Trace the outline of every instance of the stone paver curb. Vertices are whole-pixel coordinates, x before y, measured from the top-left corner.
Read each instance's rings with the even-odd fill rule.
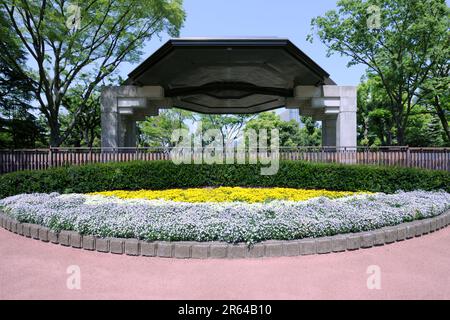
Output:
[[[156,257],[186,259],[232,259],[288,257],[335,253],[370,248],[412,239],[438,231],[450,225],[450,211],[433,218],[405,223],[397,226],[387,227],[378,230],[313,239],[306,239],[287,241],[267,241],[252,245],[242,244],[230,244],[222,242],[211,242],[207,243],[193,242],[150,242],[130,239],[103,238],[87,235],[81,235],[77,232],[71,231],[65,231],[57,232],[45,227],[36,224],[22,223],[11,218],[0,211],[0,226],[5,229],[18,235],[54,244],[59,244],[63,246],[84,249],[84,250],[133,256]]]

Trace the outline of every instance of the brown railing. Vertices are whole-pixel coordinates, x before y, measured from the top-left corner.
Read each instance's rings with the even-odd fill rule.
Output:
[[[357,164],[378,165],[410,167],[450,171],[450,149],[438,148],[418,148],[400,147],[366,148],[306,147],[302,148],[282,148],[279,152],[281,160],[299,160],[313,162]],[[114,149],[88,148],[50,148],[52,149],[14,150],[0,150],[0,173],[6,173],[25,170],[36,170],[73,165],[81,165],[94,163],[123,162],[138,160],[148,161],[163,160],[171,160],[170,150],[150,148],[118,148]]]

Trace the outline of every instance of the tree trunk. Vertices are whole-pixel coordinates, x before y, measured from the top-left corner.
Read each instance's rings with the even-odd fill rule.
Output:
[[[434,103],[435,108],[438,116],[442,124],[443,129],[444,129],[446,140],[448,143],[450,140],[450,130],[447,118],[445,113],[441,106],[439,97],[437,96],[435,96]]]
[[[51,147],[59,147],[61,143],[60,142],[59,126],[51,123],[49,123],[50,131],[50,140],[49,142]]]
[[[402,125],[398,126],[397,127],[397,145],[402,146],[405,144],[405,130]]]

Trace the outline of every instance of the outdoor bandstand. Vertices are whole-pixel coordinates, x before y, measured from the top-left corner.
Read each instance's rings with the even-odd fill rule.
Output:
[[[323,146],[331,146],[339,148],[354,148],[357,144],[357,89],[353,86],[339,86],[331,79],[329,74],[287,39],[266,38],[262,39],[178,39],[170,40],[134,70],[123,86],[105,87],[102,92],[102,149],[136,147],[136,121],[144,121],[146,117],[158,115],[160,109],[169,109],[174,107],[207,114],[252,114],[280,108],[299,109],[301,116],[311,116],[316,121],[322,121],[323,139]]]

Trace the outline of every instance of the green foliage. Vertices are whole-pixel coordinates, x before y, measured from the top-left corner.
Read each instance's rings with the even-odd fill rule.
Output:
[[[9,119],[2,119],[0,116],[0,149],[20,149],[31,148],[46,147],[44,139],[43,129],[39,124],[36,118],[31,113],[26,113],[22,114],[15,114]]]
[[[359,85],[358,92],[358,140],[360,145],[365,146],[391,146],[397,143],[396,135],[397,131],[394,119],[389,107],[390,102],[381,84],[379,76],[369,75],[365,81]],[[416,105],[414,112],[409,115],[407,126],[405,128],[404,144],[413,147],[444,147],[448,145],[446,131],[443,127],[445,122],[441,121],[439,114],[434,108],[422,100],[423,104]],[[450,117],[450,112],[448,115],[444,115],[444,119]],[[440,105],[445,107],[445,103]]]
[[[305,124],[305,128],[300,128],[300,125],[294,120],[288,121],[283,121],[280,116],[273,112],[265,112],[260,114],[255,118],[249,121],[245,126],[245,130],[253,129],[257,132],[262,129],[266,129],[269,133],[273,129],[278,129],[280,134],[280,146],[283,147],[317,146],[321,146],[321,130],[317,127],[315,122],[309,117],[303,117],[302,120]]]
[[[89,98],[85,101],[82,100],[82,95],[83,87],[79,86],[69,90],[67,95],[63,98],[63,104],[67,111],[67,114],[61,115],[61,124],[65,132],[71,127],[70,134],[64,144],[65,146],[82,147],[90,147],[99,146],[101,131],[101,106],[100,102],[101,96],[100,92],[96,91],[91,94]],[[81,105],[85,105],[85,108],[79,109]]]
[[[77,7],[65,0],[40,0],[30,1],[2,0],[1,6],[6,18],[14,33],[18,35],[35,70],[29,70],[22,66],[15,66],[21,74],[34,83],[39,89],[34,92],[34,98],[38,102],[40,111],[45,118],[50,132],[50,142],[52,146],[60,146],[71,134],[78,122],[77,117],[91,107],[88,102],[98,87],[108,81],[119,65],[125,62],[132,63],[138,62],[145,44],[154,37],[166,33],[172,36],[177,36],[185,18],[181,0],[127,0],[117,1],[105,0],[82,2],[77,2]],[[63,100],[74,87],[82,87],[80,94],[81,103],[73,113],[74,118],[63,132],[60,115],[64,113]],[[70,24],[77,21],[77,28]]]
[[[180,129],[188,130],[188,127],[185,122],[189,120],[193,120],[195,116],[192,112],[179,109],[168,109],[170,110],[165,110],[155,117],[149,117],[139,125],[140,133],[140,146],[145,147],[152,147],[165,148],[172,147],[175,145],[172,141],[172,134],[175,130]]]
[[[80,193],[114,190],[132,190],[230,186],[253,187],[281,187],[315,189],[325,189],[339,191],[367,191],[392,193],[399,190],[410,191],[419,189],[424,190],[437,190],[441,189],[450,192],[450,173],[445,171],[433,171],[417,169],[369,166],[307,163],[296,161],[281,161],[279,173],[273,176],[260,176],[260,165],[176,165],[168,161],[156,161],[154,162],[139,162],[100,164],[51,169],[44,171],[26,171],[7,174],[0,176],[0,198],[23,193],[73,192]]]
[[[30,104],[31,98],[31,93],[34,89],[31,81],[20,70],[25,66],[26,56],[24,49],[19,39],[8,22],[4,11],[0,8],[0,148],[31,148],[35,147],[41,138],[41,129],[37,123],[35,116],[29,111],[33,108]]]
[[[254,117],[254,115],[249,115],[245,114],[239,115],[212,115],[200,114],[199,119],[201,123],[201,127],[197,128],[197,131],[201,130],[202,135],[204,136],[205,132],[209,130],[218,130],[224,146],[228,144],[233,144],[241,135],[246,123]],[[206,146],[214,140],[212,137],[210,141],[204,141],[204,146]],[[201,132],[197,132],[198,135]]]
[[[391,113],[395,126],[397,144],[405,145],[405,133],[409,118],[413,114],[416,107],[425,95],[425,90],[419,90],[427,86],[428,80],[436,77],[435,69],[448,64],[449,15],[450,11],[444,0],[339,0],[338,9],[327,12],[324,16],[318,17],[312,20],[314,31],[327,47],[329,55],[336,53],[346,56],[350,59],[349,66],[359,64],[367,66],[369,73],[378,76],[389,102],[386,106]],[[372,29],[370,22],[379,13],[378,25]],[[427,94],[432,97],[441,92],[435,91]],[[444,74],[443,79],[448,78],[448,73]],[[313,33],[308,38],[313,40]]]

